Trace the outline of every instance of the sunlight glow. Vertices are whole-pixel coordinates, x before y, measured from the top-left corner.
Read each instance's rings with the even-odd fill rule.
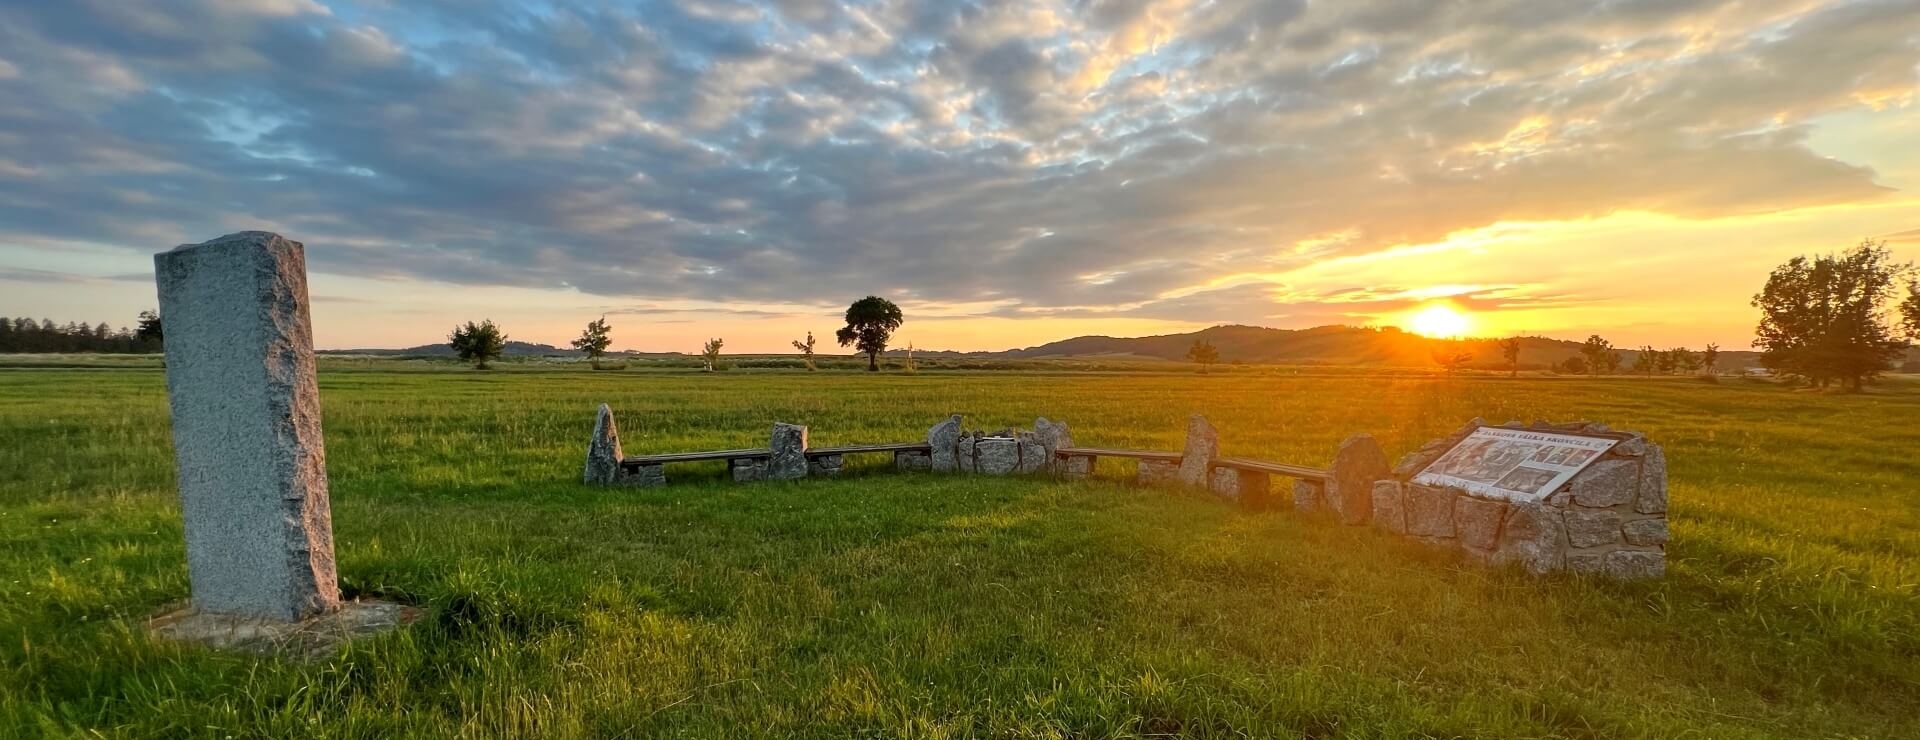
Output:
[[[1412,314],[1408,321],[1408,328],[1415,333],[1434,338],[1457,338],[1467,336],[1472,327],[1472,319],[1453,305],[1445,303],[1435,303],[1427,306]]]

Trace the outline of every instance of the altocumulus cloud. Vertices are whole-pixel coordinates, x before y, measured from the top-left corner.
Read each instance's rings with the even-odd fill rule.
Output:
[[[1630,209],[1706,218],[1871,199],[1884,191],[1868,168],[1819,156],[1806,145],[1811,120],[1840,110],[1903,103],[1914,93],[1920,16],[1911,0],[1837,2],[1290,0],[999,2],[562,2],[231,0],[0,2],[0,240],[20,244],[100,243],[144,251],[260,223],[307,240],[316,269],[343,274],[579,290],[615,298],[827,302],[879,289],[910,300],[980,303],[1000,315],[1201,316],[1223,302],[1343,301],[1251,286],[1206,291],[1237,273],[1273,274],[1327,256],[1359,254],[1512,219],[1571,219]]]

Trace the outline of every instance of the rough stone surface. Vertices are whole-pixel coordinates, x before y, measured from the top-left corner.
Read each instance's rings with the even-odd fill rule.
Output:
[[[1574,502],[1581,506],[1593,508],[1604,508],[1633,502],[1640,485],[1640,465],[1637,461],[1622,459],[1603,459],[1593,464],[1570,482],[1570,487]]]
[[[1395,534],[1406,534],[1407,528],[1404,501],[1404,485],[1395,480],[1383,480],[1376,482],[1372,495],[1373,516],[1372,521],[1375,526]]]
[[[955,472],[959,470],[957,455],[961,432],[962,416],[954,413],[946,420],[930,428],[926,438],[931,448],[931,471],[936,472]]]
[[[980,437],[975,442],[977,472],[988,475],[1008,475],[1017,471],[1022,463],[1020,444],[1016,437]]]
[[[1488,500],[1463,495],[1454,497],[1454,519],[1457,536],[1463,546],[1488,552],[1496,548],[1504,519],[1507,502]]]
[[[1218,455],[1218,434],[1213,426],[1203,415],[1195,414],[1190,417],[1182,457],[1178,468],[1177,479],[1182,485],[1199,488],[1208,486],[1210,472]]]
[[[1420,485],[1408,484],[1405,488],[1405,512],[1407,533],[1414,536],[1449,538],[1455,535],[1453,499],[1456,495],[1451,490]]]
[[[621,473],[619,463],[623,456],[613,413],[608,405],[602,403],[598,410],[595,425],[588,449],[584,470],[584,482],[593,485],[612,485],[618,483]]]
[[[1338,512],[1343,523],[1350,525],[1360,525],[1368,523],[1372,513],[1372,490],[1375,482],[1391,477],[1390,464],[1384,452],[1371,436],[1362,434],[1350,437],[1342,443],[1335,457],[1325,491],[1325,497],[1331,507]]]
[[[1178,481],[1178,465],[1173,462],[1158,460],[1139,460],[1135,477],[1138,484],[1149,486],[1162,485]]]
[[[1628,544],[1638,546],[1663,546],[1670,539],[1667,521],[1662,518],[1630,520],[1621,527]]]
[[[806,477],[809,471],[809,464],[805,453],[808,446],[808,429],[804,426],[776,422],[772,429],[769,446],[772,453],[768,461],[766,477],[772,480],[796,480]]]
[[[666,478],[663,465],[641,465],[635,470],[623,475],[620,482],[623,486],[642,487],[651,487],[662,486],[666,484]],[[760,480],[759,476],[750,480]],[[737,472],[735,480],[739,480]]]
[[[1046,469],[1053,470],[1062,463],[1055,454],[1058,450],[1073,447],[1073,439],[1068,425],[1063,422],[1053,422],[1043,416],[1035,420],[1034,434],[1046,452]]]
[[[1046,471],[1050,466],[1052,454],[1046,443],[1034,432],[1023,432],[1016,436],[1019,441],[1019,463],[1016,471],[1022,474],[1033,474]]]
[[[1606,554],[1604,572],[1608,577],[1621,580],[1633,580],[1659,578],[1665,576],[1665,560],[1664,553],[1656,551],[1617,551]]]
[[[1320,481],[1296,480],[1293,489],[1293,498],[1294,510],[1302,512],[1310,512],[1323,510],[1324,488]]]
[[[1667,463],[1662,447],[1649,444],[1642,461],[1639,497],[1635,503],[1635,511],[1644,514],[1664,514],[1668,509],[1668,482]]]
[[[977,438],[972,435],[963,434],[959,437],[955,447],[956,453],[956,465],[954,470],[958,472],[969,473],[977,472],[976,462],[977,454]],[[936,459],[936,471],[938,471],[938,463]]]
[[[276,654],[315,661],[329,656],[350,639],[382,632],[416,622],[424,615],[420,608],[378,601],[350,601],[341,603],[338,609],[294,621],[287,621],[205,611],[189,605],[172,608],[150,619],[146,626],[151,634],[161,639],[262,654]]]
[[[247,231],[158,254],[154,257],[160,309],[168,324],[164,352],[193,604],[202,612],[291,621],[339,609],[319,397],[316,386],[303,245],[267,232]]]
[[[1079,479],[1091,476],[1096,457],[1077,455],[1066,458],[1063,462],[1062,474],[1069,479]]]
[[[1565,519],[1570,545],[1576,548],[1588,548],[1615,545],[1622,541],[1622,517],[1618,512],[1603,510],[1593,510],[1576,507],[1565,512]]]
[[[1561,569],[1566,563],[1567,537],[1560,509],[1538,503],[1513,503],[1508,507],[1499,548],[1492,559],[1496,563],[1519,563],[1532,573],[1541,574]]]
[[[823,455],[809,459],[809,475],[823,477],[837,477],[844,465],[844,457],[840,455]]]
[[[1239,499],[1239,471],[1231,468],[1217,467],[1212,469],[1208,485],[1209,490],[1224,499],[1235,500]]]
[[[923,472],[931,470],[932,459],[930,453],[909,450],[894,452],[894,465],[897,470],[909,472]]]
[[[740,483],[755,482],[765,480],[768,468],[766,459],[756,458],[736,458],[729,461],[730,471],[734,481]],[[654,468],[663,470],[663,466],[648,466]],[[664,474],[661,481],[664,482]]]
[[[1607,554],[1606,550],[1593,552],[1578,552],[1567,554],[1565,562],[1565,570],[1583,574],[1598,574],[1604,572]]]

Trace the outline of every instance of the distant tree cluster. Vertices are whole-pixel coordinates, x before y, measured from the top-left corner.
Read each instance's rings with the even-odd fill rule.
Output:
[[[32,319],[0,317],[0,353],[122,353],[131,354],[156,353],[162,350],[163,332],[160,318],[154,311],[141,312],[137,329],[122,327],[116,330],[104,322],[94,325],[72,322],[62,325],[47,319],[36,321]]]
[[[1894,263],[1884,244],[1867,241],[1840,254],[1795,257],[1772,272],[1762,291],[1752,301],[1762,312],[1755,345],[1763,350],[1760,364],[1783,377],[1801,380],[1821,389],[1836,385],[1854,391],[1890,368],[1908,346],[1907,339],[1920,335],[1920,288],[1914,284],[1912,264]],[[1896,310],[1892,307],[1904,279],[1907,294]]]

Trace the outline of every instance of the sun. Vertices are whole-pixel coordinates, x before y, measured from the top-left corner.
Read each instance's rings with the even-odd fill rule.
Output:
[[[1421,308],[1409,318],[1409,329],[1418,334],[1435,338],[1458,338],[1466,336],[1472,328],[1473,322],[1469,316],[1450,304],[1437,303]]]

